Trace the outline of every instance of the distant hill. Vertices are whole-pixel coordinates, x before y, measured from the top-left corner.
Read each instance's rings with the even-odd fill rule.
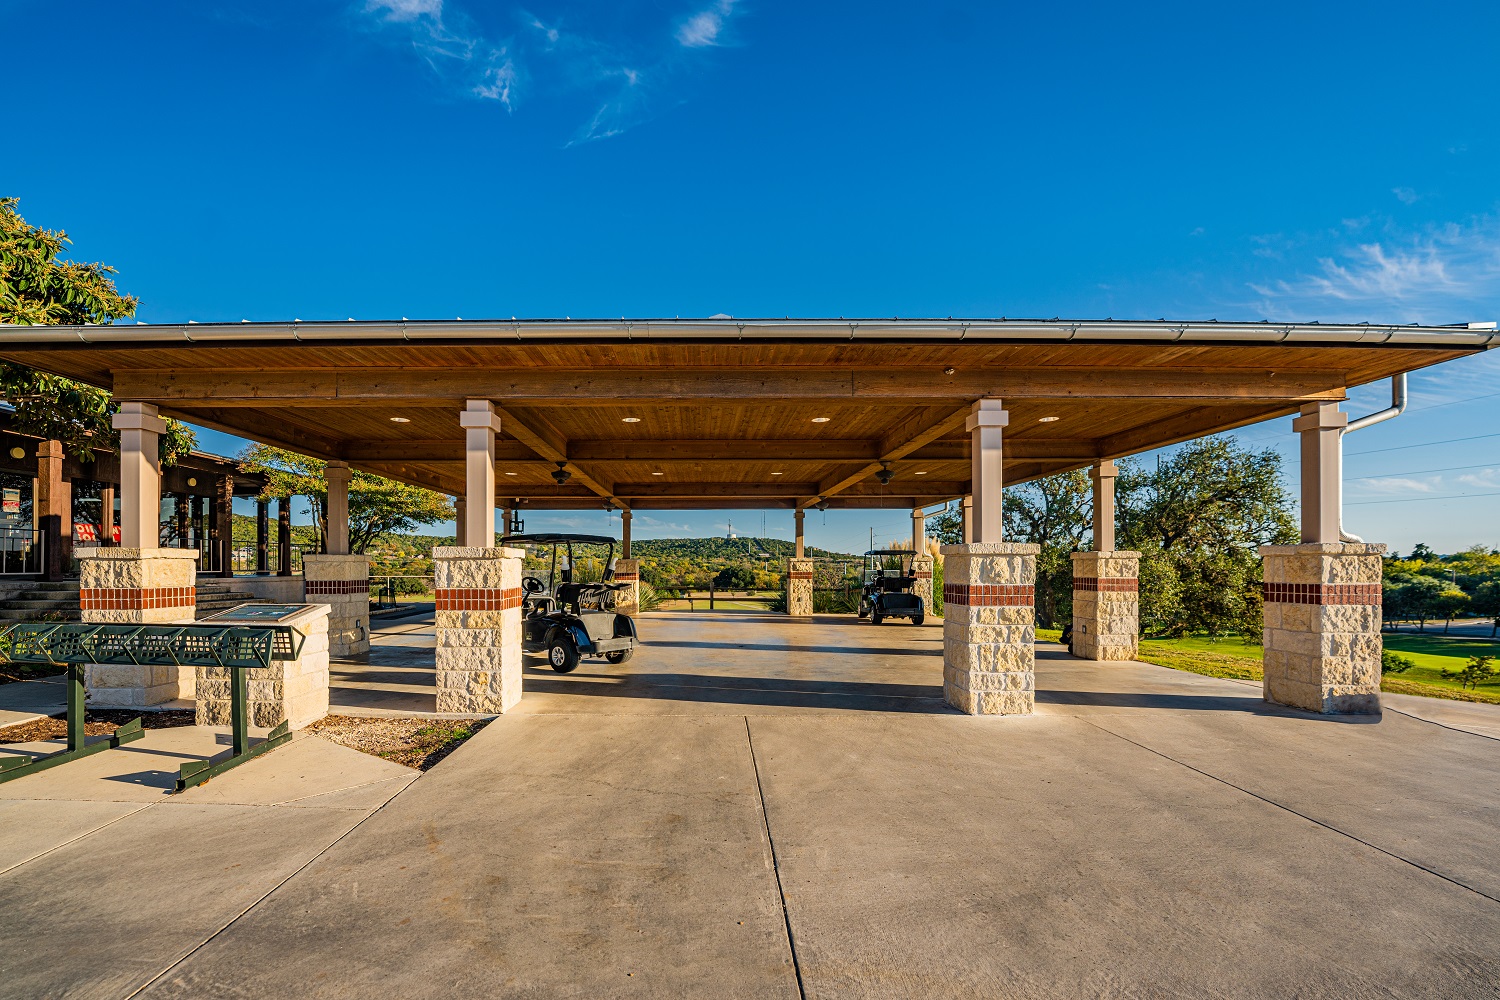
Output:
[[[699,538],[632,539],[632,556],[643,559],[702,559],[722,561],[759,560],[761,552],[775,559],[789,558],[794,552],[794,543],[788,540],[773,538],[738,538],[711,537]],[[808,557],[819,558],[835,557],[850,558],[849,554],[808,546],[805,550]]]

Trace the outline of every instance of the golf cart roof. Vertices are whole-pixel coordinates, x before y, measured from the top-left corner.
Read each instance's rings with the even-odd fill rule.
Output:
[[[552,544],[579,543],[616,544],[617,540],[610,536],[563,533],[534,533],[507,536],[501,539],[500,545],[532,543],[548,545]]]

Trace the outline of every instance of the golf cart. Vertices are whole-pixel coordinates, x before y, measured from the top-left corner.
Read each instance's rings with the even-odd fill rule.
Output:
[[[611,665],[630,660],[638,640],[633,618],[613,611],[615,595],[626,585],[613,583],[614,539],[608,536],[554,533],[510,535],[501,540],[503,546],[525,548],[522,584],[523,652],[544,653],[550,666],[559,674],[574,671],[582,655],[601,656]]]
[[[899,617],[909,618],[913,624],[921,625],[926,617],[922,597],[914,592],[916,579],[912,563],[915,553],[910,550],[870,550],[865,555],[863,582],[858,612],[859,619],[869,618],[877,626],[886,618]]]

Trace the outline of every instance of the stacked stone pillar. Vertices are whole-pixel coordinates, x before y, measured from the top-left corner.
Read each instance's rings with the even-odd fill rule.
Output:
[[[622,589],[616,592],[615,611],[623,613],[634,613],[639,608],[639,560],[632,558],[620,558],[615,561],[614,583],[625,585]]]
[[[1072,553],[1073,585],[1073,616],[1072,653],[1082,659],[1107,661],[1127,661],[1135,659],[1138,652],[1139,624],[1139,553],[1127,551],[1082,551]]]
[[[92,623],[131,624],[192,624],[196,613],[196,549],[101,547],[79,551],[81,621]],[[192,669],[163,665],[90,664],[84,672],[90,707],[143,708],[195,697],[195,679]]]
[[[914,575],[914,593],[922,599],[924,611],[927,615],[934,615],[934,576],[935,560],[933,556],[919,551],[912,559],[912,571]]]
[[[787,612],[789,616],[801,618],[810,618],[814,615],[813,604],[814,564],[813,559],[792,557],[787,560]]]
[[[352,554],[305,554],[302,561],[305,584],[305,599],[311,603],[328,604],[329,610],[326,629],[330,654],[335,657],[357,656],[368,653],[370,648],[369,623],[369,561],[367,556]]]
[[[1259,549],[1264,561],[1264,697],[1268,701],[1320,713],[1380,714],[1382,557],[1387,547],[1379,544],[1316,542],[1282,546],[1264,546]]]
[[[329,607],[316,603],[294,617],[277,623],[291,626],[305,637],[297,658],[289,661],[273,661],[269,667],[250,668],[247,672],[248,715],[251,726],[270,729],[287,720],[291,730],[301,729],[327,715],[329,704]],[[205,726],[231,726],[231,671],[238,668],[197,666],[195,723]],[[233,619],[218,619],[215,623],[234,624]]]
[[[522,650],[521,585],[523,549],[502,547],[438,547],[433,550],[436,581],[436,652],[437,712],[465,714],[493,714],[506,712],[517,705],[522,695]]]
[[[944,697],[948,704],[968,714],[1028,714],[1034,707],[1034,593],[1038,544],[997,542],[944,546]]]

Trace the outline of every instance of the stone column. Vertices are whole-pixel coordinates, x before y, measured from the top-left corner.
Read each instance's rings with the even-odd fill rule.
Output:
[[[1330,541],[1284,546],[1263,546],[1260,550],[1264,564],[1264,699],[1273,702],[1324,714],[1380,714],[1382,577],[1384,545]]]
[[[805,558],[805,510],[800,508],[794,511],[794,558],[799,559]]]
[[[314,604],[295,617],[277,623],[291,626],[305,636],[299,655],[292,661],[273,661],[269,667],[249,669],[247,678],[248,712],[250,725],[271,729],[286,720],[292,730],[303,728],[327,715],[329,704],[329,670],[328,605]],[[197,666],[195,721],[200,726],[231,726],[231,668]]]
[[[256,519],[255,571],[257,575],[267,575],[269,571],[269,527],[268,504],[266,500],[257,498],[256,503]]]
[[[350,549],[349,502],[349,485],[353,475],[347,464],[340,461],[329,461],[325,466],[325,478],[327,501],[325,508],[327,527],[325,548],[329,555],[347,555]]]
[[[234,546],[233,541],[233,515],[234,481],[233,476],[225,475],[219,479],[219,493],[217,499],[215,524],[213,534],[217,537],[221,577],[232,578],[234,574],[233,561]]]
[[[639,560],[632,558],[618,558],[615,562],[614,582],[626,585],[624,589],[616,593],[614,609],[621,613],[635,613],[639,607]]]
[[[935,558],[920,550],[913,558],[912,569],[915,578],[913,591],[923,600],[924,614],[928,616],[936,616],[933,597]]]
[[[1138,601],[1139,553],[1124,551],[1081,551],[1072,553],[1073,589],[1073,630],[1071,650],[1075,656],[1088,660],[1133,661],[1138,653],[1139,622]]]
[[[196,551],[176,548],[131,548],[119,547],[91,549],[80,554],[81,583],[80,602],[83,622],[122,624],[181,624],[194,622],[196,607]],[[89,665],[84,672],[90,707],[138,708],[194,697],[193,669],[162,665],[109,665]],[[127,495],[121,518],[127,524],[135,515]]]
[[[1003,474],[1002,435],[1004,427],[1008,425],[1008,414],[998,399],[980,399],[973,404],[972,411],[966,422],[966,429],[971,433],[971,487],[973,499],[971,536],[974,543],[999,543],[1003,536],[1002,500]]]
[[[522,548],[490,547],[435,547],[433,553],[436,581],[436,711],[459,714],[490,714],[507,712],[518,704],[522,694],[521,615]],[[492,515],[493,504],[482,508]]]
[[[33,498],[38,524],[43,534],[45,551],[45,572],[48,580],[59,580],[64,576],[70,564],[72,551],[71,481],[63,477],[65,451],[60,441],[48,440],[39,443],[37,454],[38,464],[37,489]]]
[[[814,563],[812,559],[792,557],[787,561],[787,612],[790,617],[809,618],[814,614],[813,605]]]
[[[948,704],[968,714],[1029,714],[1034,708],[1034,610],[1035,562],[1041,547],[1032,543],[978,542],[965,545],[944,546],[944,697]]]
[[[328,652],[335,657],[357,656],[369,653],[369,561],[367,556],[354,554],[305,554],[302,561],[305,584],[305,599],[310,602],[326,603],[329,608],[327,619]]]
[[[470,399],[459,417],[460,425],[466,429],[466,520],[465,539],[468,547],[490,548],[494,546],[495,492],[495,435],[500,432],[501,422],[491,401]]]

